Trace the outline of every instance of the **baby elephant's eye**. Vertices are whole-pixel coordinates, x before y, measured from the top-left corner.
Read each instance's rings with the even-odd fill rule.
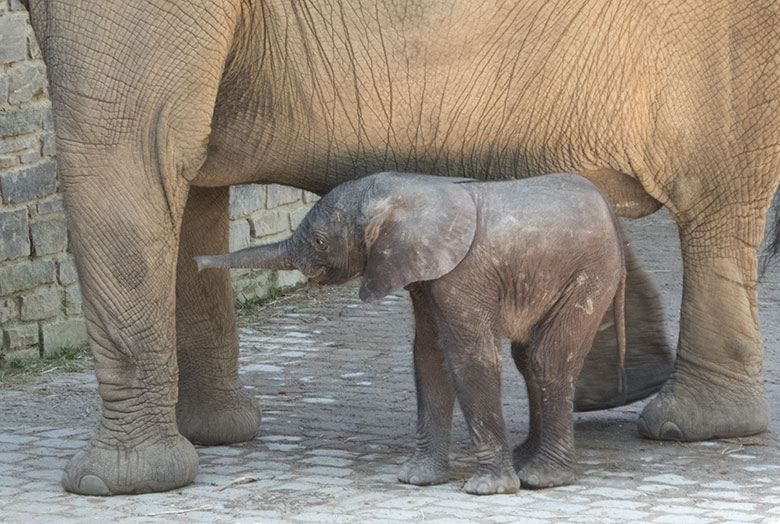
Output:
[[[326,251],[328,246],[326,241],[323,237],[319,235],[315,235],[313,238],[314,247],[319,251]]]

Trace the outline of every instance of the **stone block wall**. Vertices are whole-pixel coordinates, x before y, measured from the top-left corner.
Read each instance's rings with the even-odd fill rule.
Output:
[[[44,65],[25,10],[18,0],[0,0],[0,363],[16,358],[39,357],[67,346],[78,346],[86,341],[85,323],[81,315],[81,298],[74,261],[70,254],[67,227],[55,162],[55,140]],[[250,185],[234,187],[231,193],[231,245],[233,249],[284,238],[300,220],[316,197],[288,187]],[[279,289],[296,285],[304,280],[298,272],[267,272],[240,270],[233,273],[237,299],[242,302],[273,296]]]
[[[87,336],[81,313],[81,298],[73,259],[68,252],[68,236],[62,198],[59,194],[55,160],[55,142],[44,65],[24,8],[17,0],[0,0],[0,355],[6,359],[24,356],[37,356],[63,347],[82,344]]]

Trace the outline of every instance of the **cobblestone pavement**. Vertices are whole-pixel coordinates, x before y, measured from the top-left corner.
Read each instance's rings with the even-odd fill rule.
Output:
[[[772,431],[744,439],[684,444],[639,439],[635,426],[642,403],[613,410],[576,415],[577,482],[567,487],[487,497],[470,496],[460,489],[474,466],[463,418],[457,413],[454,423],[451,481],[445,485],[421,488],[399,484],[395,474],[413,447],[415,404],[411,364],[411,320],[409,300],[400,292],[371,307],[359,302],[355,284],[333,290],[309,290],[241,316],[241,374],[264,408],[264,419],[256,440],[227,447],[199,447],[200,473],[193,485],[166,493],[105,498],[76,496],[62,492],[59,481],[64,462],[89,438],[100,410],[93,374],[49,372],[31,379],[0,385],[0,523],[115,522],[125,523],[190,522],[240,523],[261,522],[342,523],[389,522],[462,523],[542,522],[703,524],[708,523],[780,523],[780,441],[778,434],[780,383],[779,271],[769,272],[761,289],[762,323],[767,350],[765,376],[775,409]],[[680,265],[673,225],[665,214],[630,223],[631,239],[665,295],[670,332],[677,330],[680,284]],[[511,440],[519,444],[527,429],[527,408],[522,380],[513,365],[504,365],[504,407]]]

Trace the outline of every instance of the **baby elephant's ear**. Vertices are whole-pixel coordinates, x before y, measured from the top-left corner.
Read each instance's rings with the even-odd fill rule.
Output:
[[[460,263],[470,249],[475,234],[477,213],[475,203],[463,186],[450,179],[432,176],[395,173],[374,174],[361,211],[365,224],[365,242],[367,250],[367,262],[359,297],[364,301],[374,301],[412,282],[436,279],[450,272]]]

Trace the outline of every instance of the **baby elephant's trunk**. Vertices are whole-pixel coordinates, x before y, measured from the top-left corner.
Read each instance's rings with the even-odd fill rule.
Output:
[[[283,241],[266,245],[247,248],[227,254],[208,256],[198,256],[194,258],[199,272],[205,268],[257,268],[273,270],[289,270],[296,269],[291,256],[291,243],[288,239]]]

